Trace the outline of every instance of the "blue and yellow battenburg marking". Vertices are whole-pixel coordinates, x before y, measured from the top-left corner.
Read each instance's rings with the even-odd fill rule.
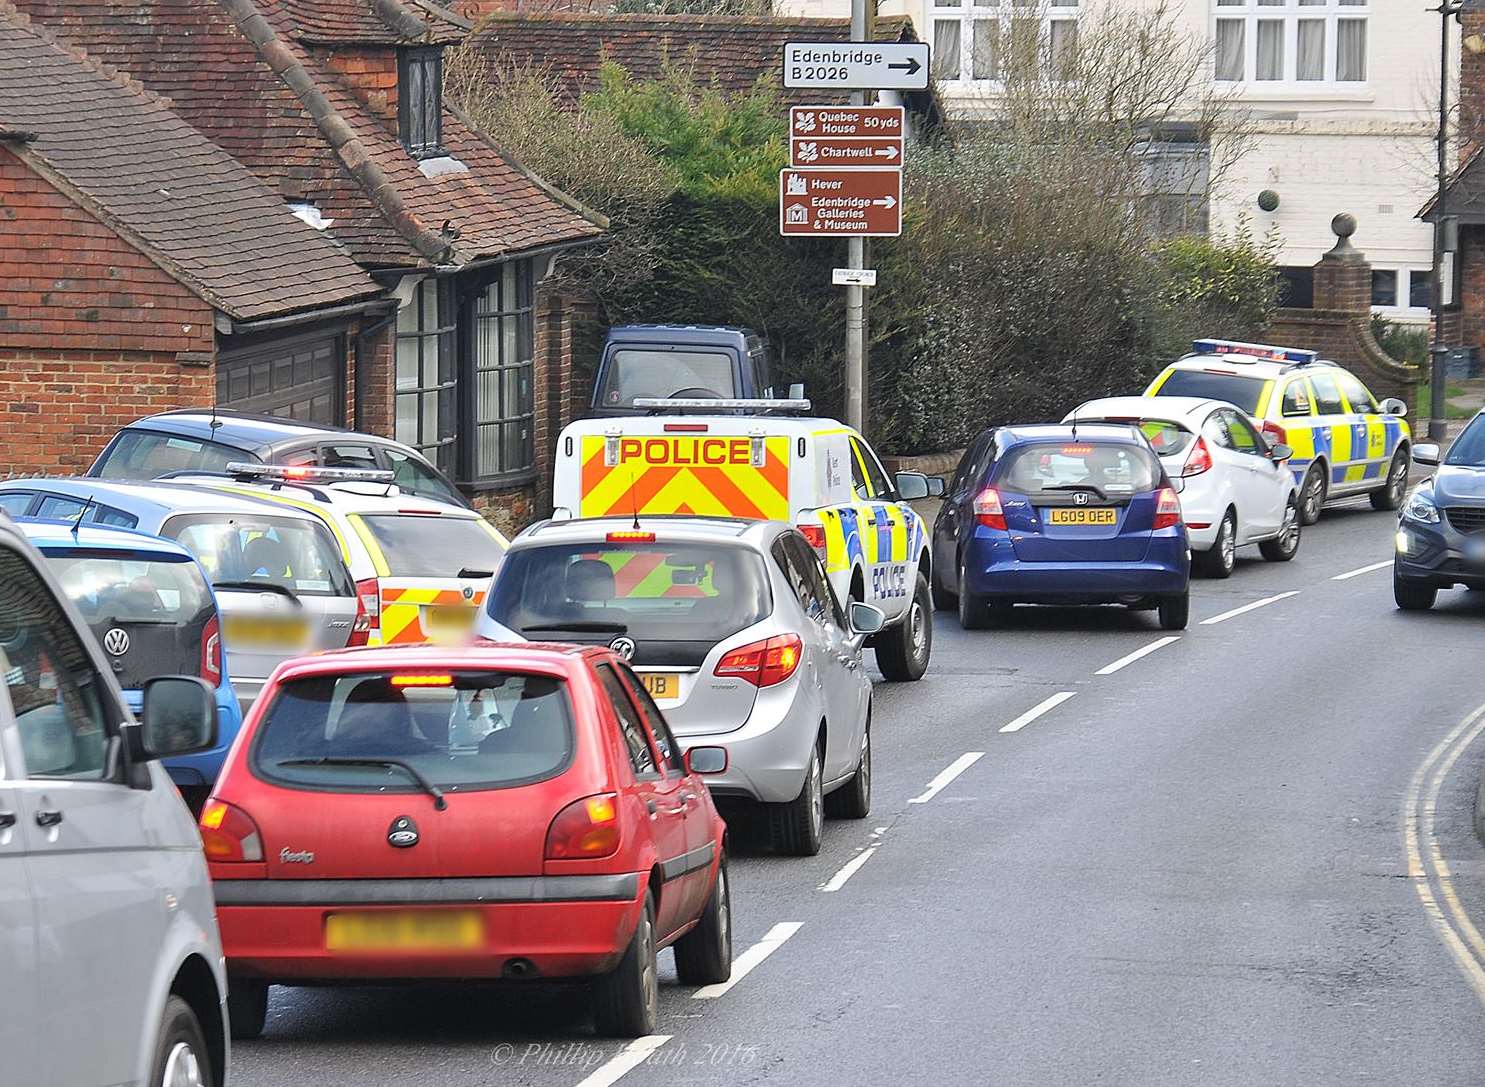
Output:
[[[818,510],[826,541],[825,566],[832,573],[851,569],[856,566],[890,562],[909,562],[919,553],[926,535],[926,529],[920,516],[908,506],[892,503],[857,502]]]
[[[1406,433],[1402,420],[1394,416],[1369,415],[1348,423],[1296,423],[1292,417],[1284,420],[1287,441],[1294,453],[1289,464],[1297,482],[1302,481],[1311,463],[1321,457],[1329,466],[1329,484],[1336,485],[1383,478],[1388,464]]]

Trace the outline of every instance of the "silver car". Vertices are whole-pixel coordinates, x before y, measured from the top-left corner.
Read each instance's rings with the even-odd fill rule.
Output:
[[[312,513],[254,498],[220,493],[195,486],[158,482],[139,483],[85,478],[9,479],[0,484],[0,507],[13,515],[114,525],[176,540],[194,554],[211,578],[221,614],[221,636],[228,672],[243,708],[246,712],[278,662],[308,652],[365,644],[371,626],[346,564],[343,545],[329,527]]]
[[[484,639],[557,641],[608,645],[630,660],[683,746],[723,746],[730,752],[728,769],[707,779],[718,802],[741,801],[766,823],[777,848],[795,855],[813,855],[820,850],[825,814],[862,819],[869,813],[871,684],[859,652],[865,638],[883,625],[881,610],[858,602],[844,613],[814,550],[798,531],[784,523],[681,517],[646,517],[638,525],[624,518],[539,523],[515,538],[492,585],[476,631]]]

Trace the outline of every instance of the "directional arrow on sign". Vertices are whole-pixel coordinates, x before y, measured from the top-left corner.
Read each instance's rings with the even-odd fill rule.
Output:
[[[897,202],[893,196],[889,195],[883,198],[875,199],[872,201],[873,205],[882,206],[888,209],[895,207]]]
[[[899,153],[897,148],[895,146],[882,150],[878,150],[874,152],[875,155],[892,159],[896,159]]]
[[[893,70],[903,70],[909,76],[916,74],[922,67],[916,57],[910,57],[906,62],[900,63],[891,63],[886,66]]]

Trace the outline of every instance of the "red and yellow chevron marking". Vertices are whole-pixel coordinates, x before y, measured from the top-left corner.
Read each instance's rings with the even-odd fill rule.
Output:
[[[674,585],[673,569],[668,563],[668,555],[663,552],[645,550],[634,552],[612,551],[590,554],[582,557],[603,561],[615,571],[615,599],[696,598],[715,596],[718,591],[712,587],[710,568],[705,573],[698,585]]]
[[[379,638],[372,639],[372,644],[417,644],[429,641],[432,635],[424,630],[422,624],[422,610],[425,606],[468,609],[471,621],[486,594],[483,589],[476,590],[471,598],[465,598],[461,589],[415,588],[384,588],[382,592]]]
[[[593,517],[638,513],[736,517],[765,520],[789,520],[789,437],[764,438],[764,465],[755,468],[750,462],[750,438],[743,436],[667,436],[619,438],[617,464],[606,465],[604,436],[584,436],[582,450],[580,517]]]

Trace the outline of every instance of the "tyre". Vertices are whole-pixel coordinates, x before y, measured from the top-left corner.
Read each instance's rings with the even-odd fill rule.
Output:
[[[1301,486],[1299,498],[1300,517],[1302,525],[1309,526],[1318,522],[1326,497],[1328,489],[1323,462],[1315,461],[1310,467]]]
[[[942,587],[936,569],[931,579],[931,597],[934,609],[938,611],[950,611],[955,609],[957,602],[957,596]]]
[[[227,1003],[230,1028],[230,1036],[234,1039],[254,1039],[260,1037],[265,1027],[268,1004],[268,983],[259,980],[233,977],[229,979]]]
[[[1438,592],[1438,587],[1425,582],[1416,582],[1400,577],[1394,569],[1393,587],[1395,604],[1399,609],[1407,611],[1425,611],[1431,609],[1435,604]]]
[[[1369,499],[1373,508],[1380,511],[1394,511],[1400,508],[1406,493],[1409,470],[1407,449],[1400,447],[1395,453],[1389,465],[1385,486],[1369,493]]]
[[[1180,594],[1161,597],[1157,607],[1159,624],[1162,629],[1170,631],[1184,630],[1188,626],[1190,601],[1188,591]]]
[[[720,860],[714,885],[698,924],[688,933],[674,944],[675,960],[678,978],[683,985],[696,986],[725,983],[731,977],[732,951],[730,895],[725,853]]]
[[[1278,536],[1259,544],[1260,552],[1265,560],[1273,562],[1283,562],[1291,560],[1299,549],[1301,529],[1297,499],[1291,497],[1287,503],[1283,522]]]
[[[928,581],[920,569],[916,577],[913,594],[902,621],[878,634],[874,642],[875,655],[878,666],[885,678],[891,681],[917,681],[925,673],[931,653],[933,629],[933,608]]]
[[[213,1074],[211,1060],[204,1034],[196,1015],[188,1003],[179,996],[171,995],[167,1000],[162,1016],[150,1082],[151,1087],[213,1087]]]
[[[615,970],[596,979],[593,986],[594,1019],[597,1032],[607,1037],[636,1038],[653,1033],[658,1017],[658,973],[656,958],[655,914],[652,897],[647,895],[641,918],[619,965]]]
[[[959,575],[959,592],[957,598],[958,617],[961,628],[965,630],[982,630],[987,628],[989,624],[988,610],[984,599],[970,592],[967,587],[967,571],[961,564]]]
[[[871,802],[871,757],[870,710],[868,715],[863,736],[861,755],[856,772],[848,783],[825,797],[826,814],[832,818],[864,819],[870,814]]]
[[[1204,576],[1215,579],[1225,579],[1231,576],[1235,567],[1236,555],[1236,516],[1232,509],[1228,509],[1223,515],[1214,544],[1209,550],[1196,553],[1193,557],[1198,572]]]
[[[818,741],[812,750],[800,794],[794,800],[771,806],[773,845],[781,851],[796,856],[812,856],[819,853],[823,837],[824,807],[822,754]]]

